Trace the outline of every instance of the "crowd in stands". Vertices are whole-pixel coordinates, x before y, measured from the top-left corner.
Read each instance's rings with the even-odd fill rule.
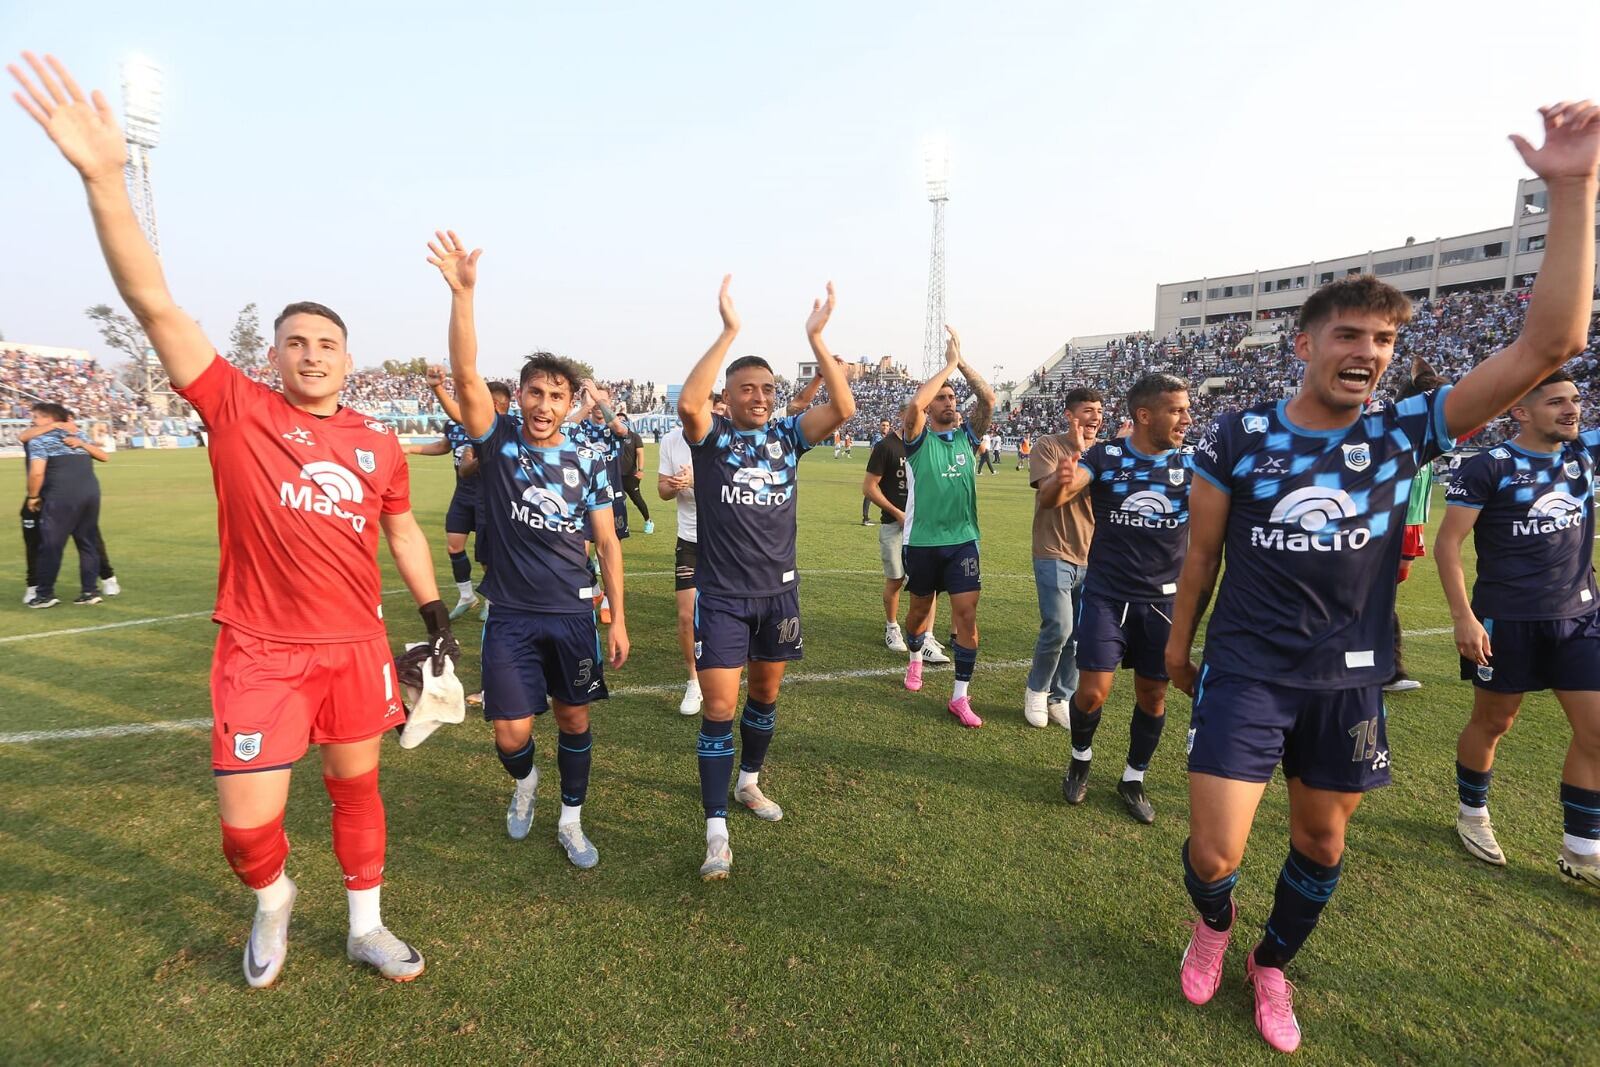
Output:
[[[79,416],[107,423],[115,431],[132,431],[150,414],[148,407],[134,390],[116,380],[115,374],[91,358],[43,356],[0,345],[0,419],[27,419],[33,403],[41,401],[60,403]]]

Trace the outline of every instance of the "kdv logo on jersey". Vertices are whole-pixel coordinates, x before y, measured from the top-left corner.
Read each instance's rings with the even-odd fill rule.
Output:
[[[733,474],[732,485],[724,485],[721,490],[721,498],[724,503],[734,503],[759,506],[778,506],[788,501],[793,496],[793,487],[788,485],[787,472],[773,471],[758,467],[742,467]]]
[[[1359,550],[1371,541],[1371,531],[1363,526],[1348,530],[1341,529],[1339,524],[1357,516],[1358,510],[1354,501],[1345,491],[1317,486],[1307,486],[1293,491],[1278,501],[1269,516],[1270,529],[1257,526],[1251,528],[1251,547],[1293,552]]]
[[[1539,497],[1530,507],[1526,519],[1513,521],[1511,530],[1512,536],[1541,535],[1560,532],[1582,523],[1585,517],[1585,502],[1562,490],[1553,490]]]
[[[335,517],[350,523],[354,531],[359,534],[364,531],[366,516],[352,513],[339,505],[345,503],[360,504],[363,500],[363,487],[359,479],[345,467],[329,461],[316,461],[302,466],[299,475],[303,483],[285,481],[280,484],[280,505],[304,512]]]

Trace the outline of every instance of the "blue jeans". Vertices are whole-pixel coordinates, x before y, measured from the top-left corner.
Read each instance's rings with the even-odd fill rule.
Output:
[[[1065,702],[1075,692],[1078,682],[1074,629],[1080,606],[1086,570],[1084,566],[1061,560],[1035,558],[1033,564],[1041,621],[1040,630],[1027,683],[1028,690],[1048,693],[1051,702]]]

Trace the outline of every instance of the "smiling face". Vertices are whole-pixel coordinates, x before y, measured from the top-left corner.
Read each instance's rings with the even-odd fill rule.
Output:
[[[1081,439],[1086,445],[1093,442],[1097,437],[1103,423],[1103,403],[1099,401],[1084,401],[1071,406],[1068,410],[1080,431]]]
[[[1367,402],[1392,359],[1399,324],[1380,313],[1360,310],[1338,310],[1295,337],[1296,356],[1306,364],[1302,391],[1330,412],[1341,414],[1359,411]]]
[[[738,369],[728,374],[723,394],[730,419],[738,429],[755,429],[765,425],[771,416],[776,400],[775,378],[770,370],[760,366],[750,365]]]
[[[1510,413],[1519,425],[1519,436],[1531,438],[1540,451],[1551,451],[1561,443],[1574,441],[1579,437],[1581,417],[1581,401],[1576,385],[1570,381],[1557,381],[1537,387],[1510,408]]]
[[[1190,411],[1190,398],[1187,390],[1174,390],[1159,394],[1152,404],[1134,409],[1134,433],[1146,437],[1149,449],[1155,451],[1164,451],[1180,447],[1193,421]]]
[[[276,327],[274,343],[268,353],[268,359],[279,373],[284,394],[292,405],[320,414],[335,410],[346,378],[352,368],[352,360],[347,350],[344,331],[336,322],[315,313],[297,313],[287,317]]]

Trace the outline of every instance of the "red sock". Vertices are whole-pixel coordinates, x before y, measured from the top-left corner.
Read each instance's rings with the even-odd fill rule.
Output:
[[[344,873],[345,888],[353,890],[366,889],[381,885],[386,847],[386,825],[385,812],[378,786],[379,771],[375,768],[366,774],[346,779],[324,777],[325,786],[333,803],[332,822],[333,849]]]
[[[283,826],[283,812],[270,822],[258,827],[244,829],[221,823],[223,853],[237,877],[250,889],[261,889],[271,884],[283,871],[290,848]]]

